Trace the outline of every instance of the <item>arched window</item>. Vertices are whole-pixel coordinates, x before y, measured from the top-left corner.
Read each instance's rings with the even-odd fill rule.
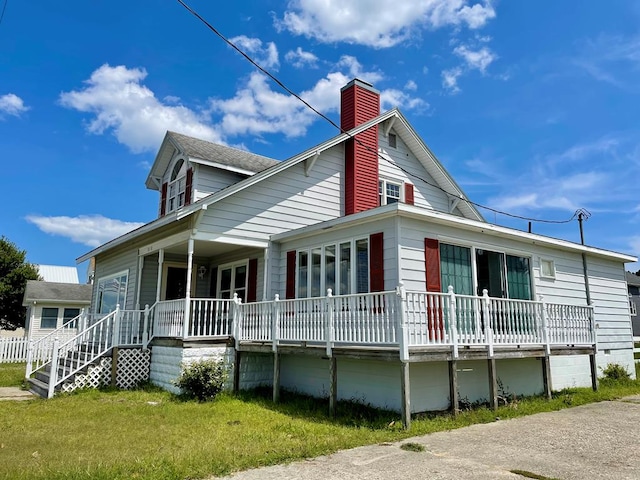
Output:
[[[179,208],[185,205],[186,177],[186,163],[182,158],[176,161],[172,171],[168,187],[167,202],[167,212],[170,212]]]

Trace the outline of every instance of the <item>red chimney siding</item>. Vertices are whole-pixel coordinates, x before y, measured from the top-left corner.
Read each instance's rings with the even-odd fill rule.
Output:
[[[378,126],[376,125],[359,134],[355,138],[345,142],[345,214],[347,215],[377,207],[379,199],[378,195]],[[341,90],[341,129],[349,130],[378,116],[380,112],[380,105],[379,94],[370,86],[358,80],[353,80]]]

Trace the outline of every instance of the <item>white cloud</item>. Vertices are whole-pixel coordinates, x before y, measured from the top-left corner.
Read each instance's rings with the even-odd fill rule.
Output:
[[[282,19],[276,20],[276,28],[289,30],[293,34],[302,35],[328,43],[341,41],[381,48],[391,47],[409,38],[414,32],[421,28],[435,29],[450,26],[458,27],[464,25],[472,29],[477,29],[483,26],[496,15],[490,1],[469,5],[468,0],[399,0],[392,2],[385,0],[376,0],[349,2],[342,0],[292,0]]]
[[[460,45],[453,50],[455,54],[463,58],[468,68],[478,70],[484,74],[487,68],[497,57],[489,48],[485,47],[475,51],[464,45]]]
[[[442,85],[450,94],[455,94],[461,91],[458,85],[458,79],[463,73],[462,69],[458,67],[453,68],[445,70],[441,72],[442,80]]]
[[[405,85],[405,90],[414,91],[416,91],[418,87],[417,86],[416,82],[412,80],[409,80]]]
[[[164,103],[157,99],[152,91],[142,83],[148,74],[144,69],[121,66],[112,67],[106,63],[93,72],[82,89],[61,93],[60,102],[63,106],[96,115],[85,126],[90,133],[99,134],[111,131],[120,143],[124,144],[133,152],[137,153],[157,149],[167,129],[172,130],[215,142],[222,142],[222,136],[211,124],[206,116],[181,105],[168,105],[174,100]]]
[[[240,35],[229,40],[247,53],[249,53],[256,57],[253,59],[260,65],[265,68],[272,69],[277,69],[279,65],[279,55],[275,43],[269,41],[264,47],[262,41],[257,38],[248,37],[244,35]]]
[[[77,243],[81,243],[90,247],[96,247],[143,225],[143,223],[133,222],[126,222],[109,218],[99,215],[82,215],[77,217],[59,216],[51,216],[51,217],[35,215],[26,216],[27,221],[35,225],[43,232],[68,238]]]
[[[317,66],[318,58],[317,56],[310,52],[304,51],[301,47],[297,47],[296,51],[289,51],[285,56],[286,61],[290,63],[297,68],[314,68]]]
[[[621,89],[636,92],[638,91],[638,73],[640,65],[640,34],[632,37],[601,35],[596,39],[586,42],[582,46],[583,50],[572,62],[596,80],[602,82],[607,83]]]
[[[222,132],[229,136],[249,134],[259,135],[267,133],[283,133],[287,136],[292,137],[304,135],[308,127],[320,118],[298,100],[285,94],[272,90],[268,80],[262,74],[252,73],[244,85],[238,90],[233,98],[211,100],[212,111],[223,116],[220,124]],[[340,89],[352,79],[356,77],[374,85],[383,79],[383,75],[376,71],[365,71],[356,58],[351,56],[343,56],[335,66],[336,70],[317,81],[313,87],[300,93],[301,97],[316,109],[325,114],[339,111]],[[425,108],[429,105],[420,99],[395,90],[382,90],[381,95],[382,109],[394,106],[401,106],[411,109]]]
[[[30,109],[26,105],[25,107],[23,99],[12,93],[10,93],[0,96],[0,119],[5,115],[18,116]]]

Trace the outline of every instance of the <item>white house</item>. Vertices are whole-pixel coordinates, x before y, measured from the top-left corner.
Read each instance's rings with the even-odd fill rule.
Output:
[[[624,265],[635,257],[487,223],[398,109],[379,113],[379,93],[367,83],[355,79],[341,90],[341,134],[282,162],[168,131],[145,184],[158,192],[158,219],[84,254],[77,262],[96,259],[92,311],[104,318],[95,324],[117,332],[102,350],[116,346],[149,347],[151,381],[170,389],[183,361],[206,356],[223,356],[233,368],[235,388],[273,384],[275,399],[281,387],[328,398],[333,408],[337,399],[358,399],[376,406],[403,411],[407,424],[412,412],[457,408],[457,398],[496,400],[499,386],[507,393],[535,394],[571,386],[596,385],[597,367],[616,362],[633,371],[632,339]]]

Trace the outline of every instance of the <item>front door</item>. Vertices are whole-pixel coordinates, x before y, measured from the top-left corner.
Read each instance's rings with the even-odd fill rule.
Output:
[[[187,272],[187,268],[168,266],[167,269],[166,283],[165,300],[182,299],[186,298]]]
[[[244,302],[246,302],[247,282],[247,263],[245,262],[240,264],[224,266],[220,267],[218,277],[218,298],[227,299],[233,298],[234,292]]]
[[[487,290],[490,297],[502,298],[506,296],[504,273],[504,254],[486,250],[476,249],[477,285],[477,294],[482,296],[484,288]]]

